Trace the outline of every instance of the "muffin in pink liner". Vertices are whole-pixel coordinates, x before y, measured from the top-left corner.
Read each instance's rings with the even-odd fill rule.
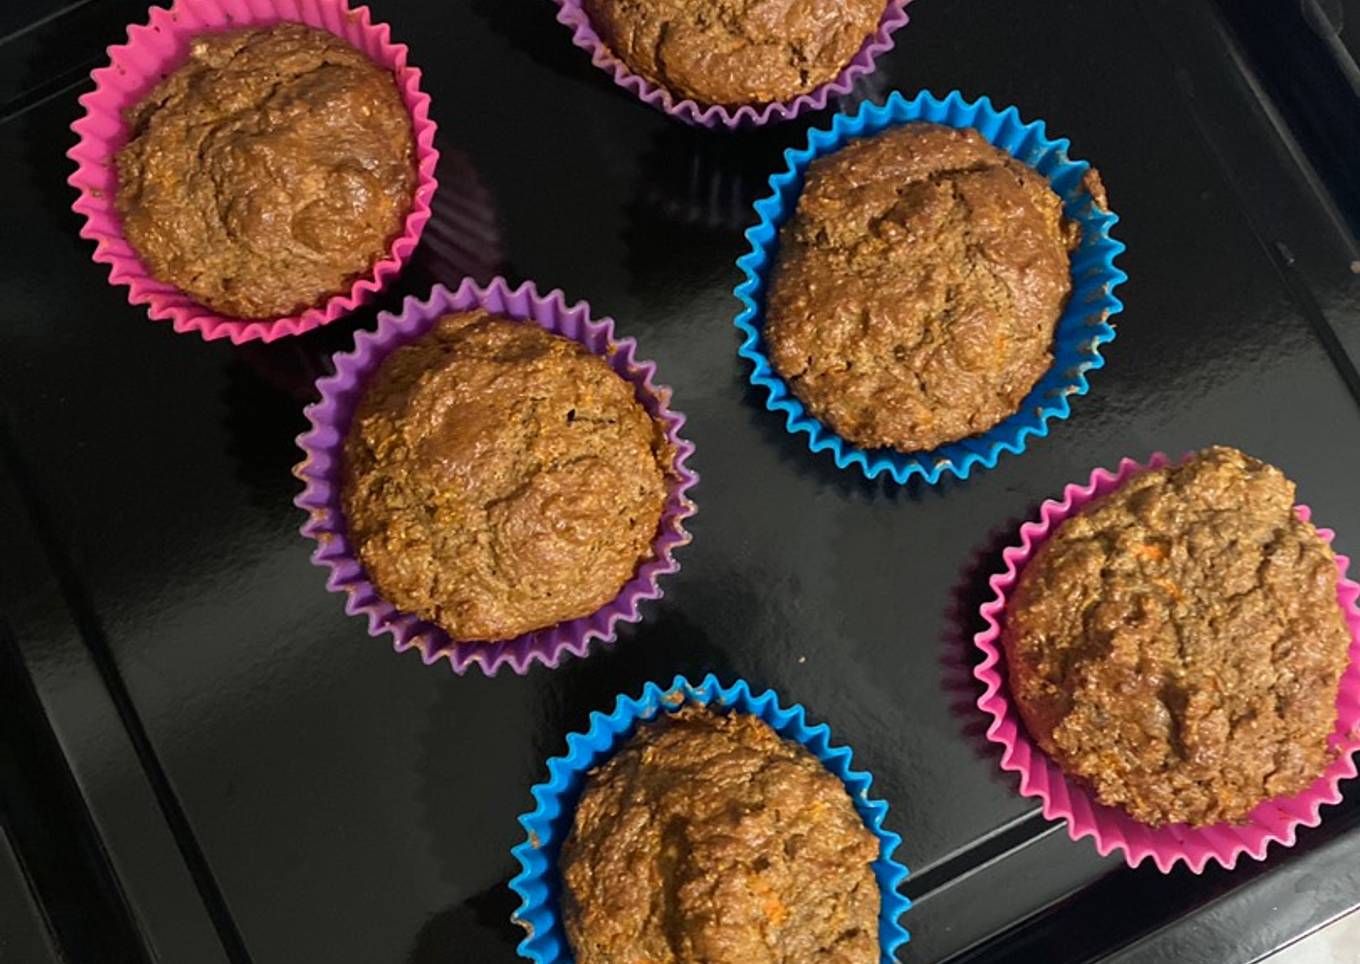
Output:
[[[415,649],[428,665],[445,658],[455,673],[463,674],[474,662],[489,676],[505,665],[522,675],[537,661],[554,668],[567,653],[584,656],[592,640],[613,641],[618,623],[640,621],[640,602],[661,597],[660,578],[679,570],[673,551],[691,539],[682,523],[697,510],[687,492],[699,479],[686,465],[694,446],[679,436],[685,417],[669,408],[671,389],[654,384],[655,364],[636,358],[636,344],[631,338],[616,338],[611,318],[593,319],[587,302],[567,303],[560,289],[542,296],[530,281],[513,289],[498,275],[485,288],[466,278],[455,292],[438,284],[426,299],[407,298],[399,314],[380,313],[377,330],[357,332],[354,350],[334,355],[334,374],[317,381],[320,400],[305,410],[311,428],[297,439],[305,457],[293,472],[306,486],[294,502],[309,515],[300,532],[318,543],[312,561],[329,570],[327,588],[346,594],[346,613],[367,616],[370,635],[391,634],[396,651]],[[674,452],[660,524],[651,545],[651,555],[611,602],[589,615],[505,640],[489,642],[456,642],[442,629],[396,607],[379,596],[347,541],[341,498],[342,450],[366,380],[392,351],[426,333],[442,315],[477,308],[539,324],[546,331],[572,339],[606,360],[615,372],[633,385],[637,400],[662,427]]]
[[[96,87],[78,99],[86,111],[71,127],[80,139],[67,154],[78,166],[67,181],[80,192],[72,208],[86,219],[80,235],[96,242],[94,261],[110,266],[110,283],[127,286],[130,304],[145,304],[152,319],[171,321],[176,332],[196,331],[207,340],[228,338],[235,343],[274,339],[311,330],[351,312],[394,279],[415,248],[430,215],[438,153],[434,146],[435,125],[429,116],[429,97],[419,89],[420,71],[408,65],[406,45],[392,43],[388,25],[373,22],[368,7],[350,8],[344,0],[177,0],[170,9],[151,7],[148,24],[129,26],[127,43],[108,48],[110,64],[91,73]],[[282,22],[299,22],[334,34],[368,55],[374,63],[391,71],[410,114],[416,152],[417,180],[402,232],[391,242],[386,255],[345,292],[330,297],[324,304],[283,319],[246,319],[215,314],[176,287],[152,277],[125,236],[116,206],[117,180],[115,157],[129,137],[123,114],[186,60],[192,39],[210,32],[270,26]]]
[[[1336,755],[1323,774],[1301,793],[1261,802],[1243,825],[1224,823],[1202,828],[1177,823],[1157,829],[1137,822],[1120,809],[1099,804],[1091,794],[1072,780],[1031,740],[1009,695],[1001,638],[1008,599],[1024,566],[1059,524],[1093,500],[1106,495],[1140,472],[1170,465],[1169,457],[1157,452],[1145,465],[1124,458],[1115,472],[1097,468],[1085,485],[1068,484],[1060,501],[1045,500],[1038,520],[1025,523],[1020,530],[1020,544],[1004,550],[1005,571],[989,579],[996,596],[980,609],[986,628],[974,638],[984,657],[974,672],[986,689],[976,705],[993,718],[986,736],[1003,747],[1001,768],[1020,775],[1020,794],[1041,799],[1045,818],[1065,820],[1071,839],[1092,837],[1101,856],[1119,849],[1131,867],[1150,857],[1164,874],[1182,861],[1197,875],[1212,860],[1231,870],[1242,854],[1262,861],[1271,842],[1292,847],[1299,826],[1317,826],[1322,805],[1341,802],[1340,782],[1357,775],[1355,757],[1360,741],[1360,585],[1345,576],[1349,559],[1337,554],[1338,600],[1351,635],[1350,660],[1338,687],[1336,726],[1329,742]],[[1297,505],[1294,510],[1303,521],[1311,519],[1308,506]],[[1335,533],[1319,527],[1318,534],[1330,544]]]
[[[909,21],[905,8],[911,0],[888,0],[875,30],[848,65],[830,82],[788,100],[735,106],[705,105],[688,98],[680,99],[670,91],[647,80],[634,72],[608,48],[594,28],[581,0],[553,0],[559,7],[557,20],[572,30],[573,44],[588,52],[594,65],[610,74],[614,81],[646,103],[689,124],[710,128],[724,127],[730,130],[791,119],[805,112],[825,109],[831,98],[849,94],[856,80],[872,72],[877,58],[893,47],[892,34]]]

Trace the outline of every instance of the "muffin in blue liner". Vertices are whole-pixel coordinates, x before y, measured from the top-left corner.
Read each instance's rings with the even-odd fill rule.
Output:
[[[1048,138],[1043,121],[1023,122],[1014,106],[998,111],[985,96],[971,103],[955,90],[941,100],[924,91],[909,100],[895,92],[882,104],[864,103],[855,114],[837,113],[829,129],[810,129],[807,147],[785,151],[786,169],[769,178],[773,193],[754,204],[759,222],[744,233],[752,248],[736,262],[745,276],[734,292],[743,307],[734,322],[744,337],[738,353],[752,363],[751,382],[767,392],[766,408],[784,415],[789,432],[806,435],[812,452],[830,451],[839,469],[855,465],[871,480],[886,472],[900,484],[919,474],[932,485],[948,472],[964,480],[977,467],[993,468],[1002,452],[1023,453],[1030,436],[1047,436],[1050,421],[1070,416],[1070,397],[1088,392],[1087,372],[1104,365],[1099,347],[1116,336],[1109,319],[1124,307],[1112,291],[1128,277],[1113,264],[1125,246],[1109,234],[1118,217],[1098,206],[1082,182],[1091,165],[1068,158],[1069,140]],[[795,210],[807,168],[814,159],[835,152],[851,140],[914,121],[975,129],[988,141],[1042,174],[1063,202],[1064,215],[1081,225],[1081,245],[1071,254],[1072,292],[1054,333],[1053,364],[1020,404],[1019,410],[984,433],[926,451],[904,454],[891,449],[864,450],[853,445],[809,414],[771,364],[762,335],[766,280],[777,255],[780,229]]]
[[[803,706],[782,707],[773,691],[754,693],[743,679],[724,687],[712,673],[696,685],[679,675],[666,688],[649,682],[638,699],[620,695],[611,713],[592,712],[588,732],[567,735],[567,754],[549,759],[547,781],[532,787],[535,810],[518,818],[528,837],[511,851],[523,869],[509,884],[522,901],[512,918],[528,932],[518,948],[520,955],[542,964],[568,962],[574,960],[559,913],[561,881],[556,864],[561,845],[570,830],[576,805],[590,770],[604,762],[632,736],[640,724],[689,705],[702,705],[754,715],[765,722],[781,736],[803,745],[843,782],[863,822],[879,840],[879,859],[872,864],[881,895],[879,934],[883,962],[898,961],[896,953],[910,936],[897,920],[911,905],[899,889],[909,871],[892,857],[902,838],[884,827],[888,804],[868,796],[873,777],[852,767],[851,749],[833,745],[827,724],[809,725]]]

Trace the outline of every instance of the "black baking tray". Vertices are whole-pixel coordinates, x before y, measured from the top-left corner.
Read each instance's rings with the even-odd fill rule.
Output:
[[[547,757],[617,694],[678,673],[741,676],[806,705],[873,772],[911,868],[908,961],[1253,961],[1360,905],[1360,783],[1292,848],[1226,872],[1132,870],[1043,819],[984,738],[970,646],[989,573],[1041,500],[1121,457],[1231,443],[1285,468],[1343,553],[1360,553],[1360,288],[1354,156],[1339,155],[1360,131],[1347,34],[1334,29],[1355,4],[1257,0],[917,0],[895,49],[845,105],[892,90],[979,93],[1039,118],[1102,171],[1127,249],[1119,335],[1070,420],[992,470],[934,486],[870,483],[791,438],[750,387],[732,321],[743,229],[783,151],[828,114],[733,135],[687,129],[618,89],[574,47],[547,0],[375,1],[372,8],[413,51],[440,126],[441,185],[426,243],[383,304],[308,336],[241,348],[177,335],[128,304],[78,237],[65,155],[89,71],[145,6],[120,0],[46,1],[0,13],[0,213],[0,960],[101,962],[515,961],[510,849]],[[291,469],[313,381],[377,310],[440,281],[501,273],[588,300],[656,361],[695,442],[699,512],[665,597],[612,645],[552,670],[458,677],[369,637],[309,562]],[[493,227],[472,238],[449,231],[451,207],[470,195],[487,199]]]

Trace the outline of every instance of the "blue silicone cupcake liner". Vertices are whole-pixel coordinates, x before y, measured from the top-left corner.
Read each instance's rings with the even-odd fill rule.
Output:
[[[882,899],[879,928],[883,962],[897,961],[895,953],[910,937],[897,921],[911,903],[899,890],[908,870],[892,857],[902,838],[883,826],[888,804],[870,797],[871,775],[851,768],[852,750],[832,745],[830,729],[826,724],[809,725],[802,705],[784,708],[771,690],[755,694],[743,679],[725,687],[710,673],[697,686],[678,675],[667,688],[649,682],[638,699],[620,695],[611,714],[592,712],[588,731],[567,736],[567,754],[548,760],[548,780],[532,788],[535,810],[518,818],[528,837],[511,851],[523,869],[509,884],[522,902],[512,918],[528,932],[518,949],[521,956],[543,964],[562,964],[573,960],[559,913],[560,879],[555,865],[562,842],[568,834],[576,805],[588,772],[612,755],[643,723],[690,704],[711,705],[757,716],[784,737],[802,744],[844,783],[864,823],[878,837],[880,849],[874,868]]]
[[[746,278],[734,290],[743,307],[734,322],[744,337],[738,354],[752,363],[751,382],[767,392],[766,408],[784,415],[789,432],[806,435],[812,452],[830,451],[839,469],[855,465],[872,480],[885,472],[901,484],[920,474],[931,485],[948,472],[964,480],[977,467],[993,468],[1002,452],[1022,453],[1030,436],[1047,436],[1050,421],[1070,416],[1069,396],[1088,393],[1087,372],[1103,366],[1100,346],[1116,337],[1108,319],[1124,307],[1112,291],[1128,277],[1113,264],[1125,246],[1109,234],[1118,217],[1097,207],[1082,182],[1090,164],[1068,158],[1069,140],[1048,138],[1043,121],[1024,123],[1013,106],[998,112],[986,96],[970,103],[956,90],[941,100],[924,91],[909,100],[895,92],[882,104],[864,103],[855,114],[838,113],[829,129],[810,129],[807,147],[785,151],[786,169],[769,178],[773,193],[754,204],[759,223],[745,232],[752,249],[736,262]],[[766,275],[777,254],[779,229],[794,211],[808,165],[816,158],[836,151],[853,138],[867,136],[914,120],[977,130],[985,139],[1043,174],[1064,203],[1064,215],[1082,225],[1081,244],[1071,257],[1073,291],[1055,330],[1052,366],[1024,399],[1018,412],[981,434],[928,451],[906,454],[887,449],[867,451],[853,446],[809,414],[770,364],[762,335]]]

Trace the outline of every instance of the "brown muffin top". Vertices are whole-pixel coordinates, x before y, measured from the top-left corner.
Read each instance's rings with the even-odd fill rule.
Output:
[[[119,180],[117,203],[126,236],[154,277],[175,285],[213,311],[242,318],[276,318],[319,304],[370,271],[402,229],[416,181],[410,117],[391,75],[338,37],[292,22],[270,28],[206,35],[194,40],[188,60],[127,113],[132,138],[117,156]]]
[[[661,427],[635,399],[632,385],[579,343],[544,331],[536,323],[513,321],[479,310],[445,316],[426,334],[388,356],[366,386],[345,442],[342,496],[349,540],[379,593],[398,608],[439,625],[458,641],[499,640],[591,613],[613,599],[651,553],[666,496],[672,454]]]
[[[736,712],[721,715],[693,705],[643,727],[614,756],[590,774],[561,853],[564,923],[579,964],[708,964],[878,962],[880,894],[871,865],[878,855],[877,840],[860,819],[843,784],[801,745],[783,739],[760,719]]]
[[[833,80],[852,60],[874,32],[885,8],[885,0],[585,0],[585,8],[601,40],[634,72],[677,95],[708,105],[756,104],[787,99]]]
[[[1262,800],[1302,791],[1332,760],[1326,743],[1335,724],[1338,681],[1347,663],[1349,636],[1337,598],[1337,573],[1332,549],[1293,512],[1294,486],[1280,471],[1230,448],[1209,448],[1181,466],[1144,472],[1063,522],[1025,567],[1006,614],[1005,641],[1011,690],[1031,736],[1063,769],[1091,786],[1098,799],[1149,825],[1241,821]]]
[[[1050,366],[1053,332],[1071,289],[1069,253],[1078,243],[1078,226],[1062,217],[1061,202],[1042,176],[989,143],[977,132],[914,122],[862,139],[811,163],[795,213],[780,231],[780,246],[767,297],[764,334],[773,365],[813,416],[859,447],[923,451],[982,432],[1015,413],[1024,397]],[[1101,204],[1104,195],[1094,178],[1090,185]]]

